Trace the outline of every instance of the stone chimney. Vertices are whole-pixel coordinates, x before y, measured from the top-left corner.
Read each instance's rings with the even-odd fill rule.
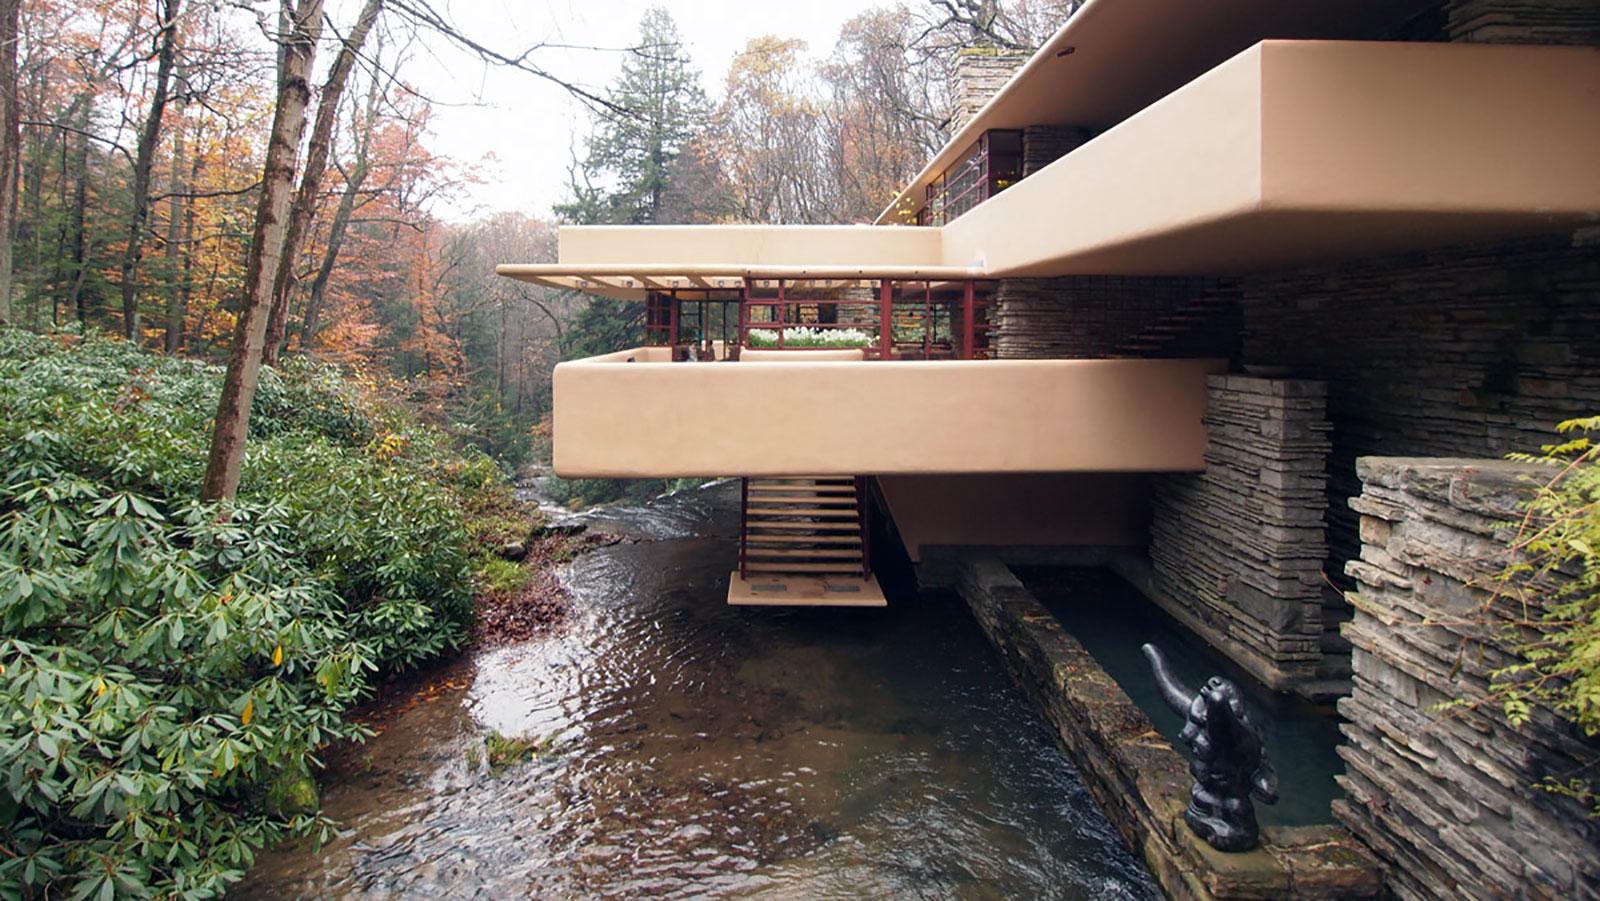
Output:
[[[952,131],[957,131],[970,121],[1032,55],[1032,51],[981,47],[972,47],[959,50],[957,62],[957,93]]]

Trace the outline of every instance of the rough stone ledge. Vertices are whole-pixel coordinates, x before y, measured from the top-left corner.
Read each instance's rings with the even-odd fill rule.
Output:
[[[1158,734],[1148,717],[997,557],[976,553],[960,562],[956,585],[1010,673],[1047,721],[1086,785],[1126,844],[1140,854],[1168,896],[1177,899],[1348,899],[1376,897],[1382,888],[1377,860],[1346,831],[1335,825],[1291,829],[1265,828],[1262,847],[1245,854],[1220,854],[1192,833],[1182,820],[1191,781],[1185,759]]]
[[[1518,502],[1534,489],[1541,475],[1548,479],[1554,472],[1535,464],[1487,459],[1377,457],[1359,457],[1356,462],[1357,475],[1365,487],[1378,486],[1434,501],[1454,510],[1475,513],[1500,521],[1521,518]]]

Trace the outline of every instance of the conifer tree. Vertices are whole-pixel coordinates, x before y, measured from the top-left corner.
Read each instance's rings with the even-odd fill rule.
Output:
[[[662,222],[663,201],[673,180],[674,164],[708,117],[709,106],[696,71],[690,65],[674,20],[664,8],[649,8],[641,19],[638,49],[624,63],[620,75],[606,93],[612,107],[600,111],[586,145],[586,159],[575,165],[571,183],[573,201],[555,208],[560,218],[581,224],[646,224]],[[643,305],[595,298],[579,312],[572,327],[571,352],[579,356],[609,352],[636,340]]]
[[[574,185],[574,202],[557,208],[563,217],[580,222],[639,224],[660,222],[664,196],[672,176],[673,165],[707,115],[708,105],[697,71],[691,67],[673,18],[666,10],[658,7],[647,10],[641,21],[638,50],[625,61],[617,81],[606,91],[611,107],[601,110],[586,144],[587,156],[582,168],[588,177],[584,185]]]

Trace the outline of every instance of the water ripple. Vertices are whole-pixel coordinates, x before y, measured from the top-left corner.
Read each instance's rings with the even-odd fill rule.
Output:
[[[292,847],[265,855],[236,894],[257,897],[482,897],[1133,898],[1157,897],[1149,877],[1121,844],[997,663],[969,615],[950,597],[918,596],[888,610],[779,611],[728,608],[723,601],[734,554],[737,491],[726,484],[663,499],[643,508],[594,514],[592,520],[650,540],[605,548],[576,560],[564,576],[578,610],[573,628],[558,637],[486,652],[463,666],[463,686],[398,714],[366,748],[337,754],[323,801],[345,829],[320,855]],[[543,739],[549,746],[538,758],[492,774],[468,761],[488,730]]]

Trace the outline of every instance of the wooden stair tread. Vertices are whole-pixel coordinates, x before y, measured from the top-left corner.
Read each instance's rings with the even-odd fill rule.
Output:
[[[748,538],[747,545],[752,546],[773,544],[780,545],[804,544],[861,545],[860,536],[832,535],[800,536],[785,535],[753,535]]]
[[[749,494],[780,493],[822,494],[854,496],[855,491],[853,486],[837,485],[807,485],[773,484],[758,483],[752,480]]]
[[[765,558],[810,559],[851,559],[859,561],[862,555],[859,547],[854,549],[840,548],[748,548],[746,553],[747,559]]]
[[[748,572],[755,573],[858,573],[862,570],[860,564],[829,562],[809,563],[775,562],[761,562],[747,561],[745,567]]]
[[[835,506],[857,506],[857,501],[853,495],[836,495],[805,493],[782,494],[759,491],[750,491],[748,501],[765,506],[777,504],[787,505],[804,504],[823,504]]]
[[[859,522],[827,521],[794,522],[774,521],[761,521],[747,523],[749,529],[813,530],[832,531],[846,531],[859,532]]]
[[[852,508],[794,507],[769,507],[752,505],[747,508],[747,517],[772,516],[790,517],[803,516],[826,517],[857,517],[857,512]]]
[[[815,606],[838,607],[886,607],[887,602],[874,577],[813,575],[778,576],[767,574],[753,575],[745,579],[736,572],[730,576],[728,604],[742,606]]]

